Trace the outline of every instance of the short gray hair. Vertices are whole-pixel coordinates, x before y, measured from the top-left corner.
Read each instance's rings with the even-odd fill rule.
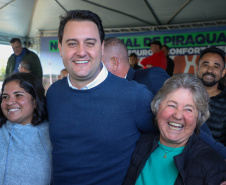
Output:
[[[27,70],[31,71],[31,66],[29,61],[23,60],[21,63],[21,68],[25,68]]]
[[[107,37],[109,38],[105,38],[104,47],[106,48],[110,47],[108,48],[117,47],[118,47],[125,56],[127,59],[128,57],[128,52],[127,48],[121,39],[120,39],[116,37]]]
[[[194,102],[197,108],[198,114],[197,123],[196,128],[198,128],[208,119],[210,114],[209,112],[209,108],[208,104],[209,100],[209,96],[205,88],[200,80],[193,74],[183,73],[185,74],[177,74],[173,76],[166,81],[163,86],[156,95],[153,100],[151,104],[151,108],[154,115],[157,116],[157,114],[159,110],[160,103],[167,97],[167,95],[179,89],[179,88],[183,88],[188,90],[193,94]]]

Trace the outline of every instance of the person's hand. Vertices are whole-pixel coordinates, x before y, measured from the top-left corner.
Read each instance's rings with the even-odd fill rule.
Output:
[[[153,65],[151,64],[147,64],[146,67],[149,68],[153,67]]]
[[[226,181],[225,181],[220,184],[221,185],[226,185]]]

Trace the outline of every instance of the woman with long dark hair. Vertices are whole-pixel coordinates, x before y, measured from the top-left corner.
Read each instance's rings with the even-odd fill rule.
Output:
[[[47,114],[46,108],[45,91],[40,81],[34,76],[28,73],[15,73],[5,79],[2,86],[2,93],[0,97],[1,110],[0,111],[0,184],[7,185],[15,184],[32,185],[50,184],[51,178],[51,145],[49,137]]]

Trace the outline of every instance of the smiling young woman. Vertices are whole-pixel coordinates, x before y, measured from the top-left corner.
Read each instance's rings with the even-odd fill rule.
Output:
[[[48,129],[49,125],[47,121],[47,116],[45,98],[45,91],[40,81],[36,77],[29,73],[15,73],[4,80],[2,88],[2,93],[0,97],[1,110],[0,111],[0,157],[0,184],[16,184],[31,185],[50,184],[51,178],[51,149],[52,147],[50,142]]]

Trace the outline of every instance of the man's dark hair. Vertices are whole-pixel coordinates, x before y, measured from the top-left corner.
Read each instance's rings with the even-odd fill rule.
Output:
[[[27,70],[31,71],[31,66],[29,61],[25,60],[24,59],[21,63],[21,67],[26,69]]]
[[[67,22],[71,20],[78,21],[91,21],[95,23],[97,25],[99,32],[101,42],[102,44],[105,37],[105,33],[103,27],[102,22],[99,16],[96,14],[90,11],[86,10],[72,10],[67,12],[66,12],[65,16],[60,16],[60,24],[58,32],[58,38],[61,45],[62,43],[62,41],[64,29]]]
[[[33,113],[33,117],[31,123],[31,124],[35,126],[40,124],[45,120],[47,120],[46,97],[45,99],[45,90],[40,80],[35,76],[30,73],[15,73],[5,79],[2,86],[2,92],[3,94],[5,85],[10,82],[15,81],[19,82],[20,87],[24,89],[28,94],[30,94],[35,101],[36,105],[36,107]],[[4,124],[6,123],[7,119],[3,113],[1,108],[0,110],[0,127]],[[0,96],[0,105],[2,102],[2,94]]]
[[[169,47],[166,45],[162,45],[162,47],[165,47],[169,52]]]
[[[201,51],[200,56],[198,62],[199,65],[199,61],[203,58],[203,56],[208,53],[219,54],[217,55],[221,56],[222,60],[224,64],[223,67],[225,67],[225,52],[222,50],[218,48],[214,47],[211,47],[207,48]]]
[[[137,58],[137,54],[135,53],[131,53],[129,56],[129,57],[133,57]]]
[[[155,41],[152,42],[147,44],[147,46],[151,46],[153,44],[158,45],[160,49],[162,49],[162,45],[160,41],[155,40]]]
[[[10,41],[11,44],[17,42],[19,42],[21,45],[21,40],[18,38],[12,38]]]

